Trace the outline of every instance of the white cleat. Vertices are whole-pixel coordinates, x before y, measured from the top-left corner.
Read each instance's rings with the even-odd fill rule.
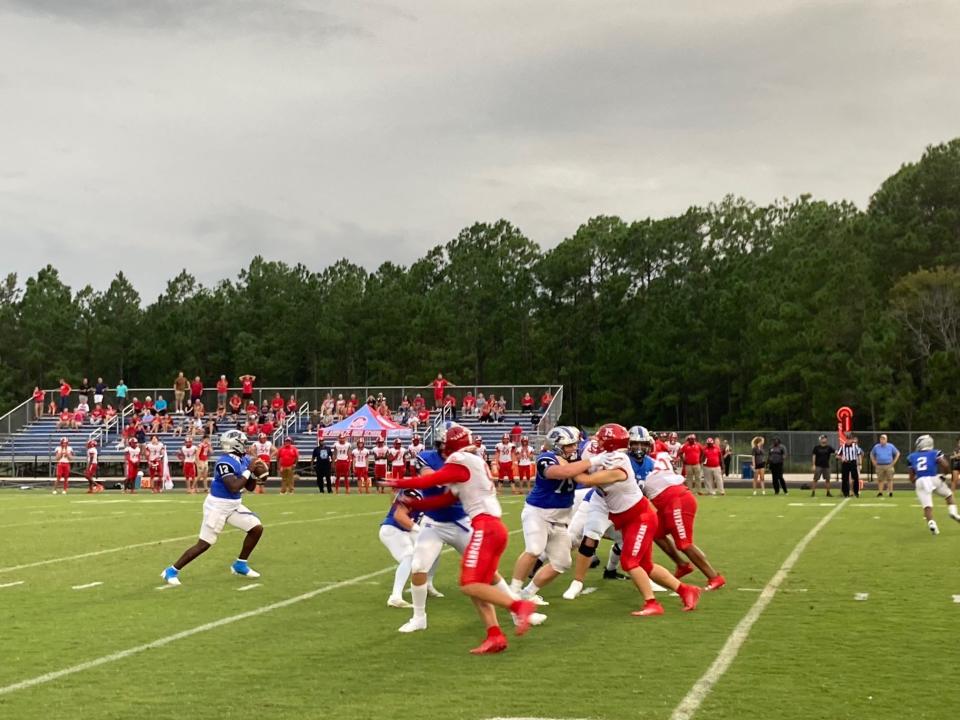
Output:
[[[538,626],[544,623],[547,619],[547,615],[540,613],[532,613],[529,617],[528,621],[530,626]],[[511,612],[511,617],[515,626],[519,624],[519,619],[517,615]]]
[[[937,523],[933,520],[928,521],[928,527],[932,535],[936,536],[940,534],[940,532]]]
[[[584,587],[582,581],[575,580],[571,582],[570,587],[563,593],[562,597],[567,600],[575,600],[582,592]]]
[[[413,607],[412,604],[406,601],[402,597],[398,597],[390,596],[387,601],[387,606],[390,607],[404,609],[410,609]]]
[[[402,633],[412,633],[418,631],[427,630],[427,618],[424,616],[419,618],[415,616],[399,628],[398,631]]]
[[[436,598],[443,598],[446,596],[438,590],[430,583],[427,588],[428,596]]]
[[[538,606],[549,606],[550,603],[542,598],[540,595],[534,594],[528,594],[524,593],[522,599],[529,601],[533,603]]]

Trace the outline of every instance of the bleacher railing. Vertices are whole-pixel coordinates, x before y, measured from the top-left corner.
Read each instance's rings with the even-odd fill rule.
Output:
[[[563,387],[559,386],[554,393],[551,401],[537,425],[536,432],[539,437],[542,438],[557,425],[562,412],[563,396]]]

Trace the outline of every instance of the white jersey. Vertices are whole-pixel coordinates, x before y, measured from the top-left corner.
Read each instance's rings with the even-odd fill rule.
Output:
[[[148,461],[152,462],[156,462],[163,458],[165,451],[165,446],[161,442],[154,443],[150,442],[146,446]]]
[[[372,452],[374,457],[375,464],[380,465],[387,465],[387,459],[388,449],[384,446],[375,446]]]
[[[366,448],[357,448],[352,451],[353,461],[355,466],[366,467],[368,463],[368,459],[370,454],[370,450]]]
[[[405,455],[405,450],[401,447],[397,447],[389,449],[389,456],[391,459],[391,464],[394,466],[403,466],[406,464]]]
[[[413,454],[414,457],[418,457],[419,455],[425,448],[424,444],[417,442],[419,443],[413,443],[409,446],[408,451]]]
[[[673,464],[676,465],[679,463],[679,452],[682,446],[683,445],[677,441],[665,443],[670,457]]]
[[[626,480],[599,487],[595,495],[602,495],[605,501],[610,514],[619,514],[625,512],[644,499],[642,491],[637,483],[630,460],[624,451],[610,454],[610,462],[605,464],[604,469],[616,468],[623,471],[626,475]]]
[[[271,457],[273,446],[271,441],[268,440],[263,442],[255,441],[252,445],[254,455],[259,458],[265,459],[268,463]]]
[[[479,446],[475,446],[475,452],[482,460],[486,461],[488,457],[488,449],[482,442]]]
[[[504,443],[500,442],[495,447],[495,453],[496,451],[499,463],[507,463],[512,462],[514,446],[513,443]]]
[[[135,447],[129,446],[124,450],[127,456],[127,462],[132,465],[136,465],[140,463],[141,459],[141,448],[138,446]]]
[[[654,463],[654,468],[647,476],[643,486],[643,494],[651,500],[668,488],[677,485],[684,485],[684,478],[675,472],[672,459],[668,453],[660,452],[650,456]]]
[[[198,447],[193,445],[189,446],[184,445],[180,450],[184,463],[192,464],[196,462],[198,451]]]
[[[521,444],[517,449],[518,459],[518,465],[523,466],[532,465],[535,454],[533,449],[529,444],[525,445]]]
[[[335,461],[350,461],[351,447],[350,443],[337,441],[332,447]]]
[[[87,459],[88,465],[94,465],[98,464],[98,459],[99,451],[97,447],[91,447],[87,449]]]
[[[452,493],[458,497],[464,509],[471,519],[481,514],[485,514],[500,518],[502,514],[501,506],[496,496],[496,489],[486,464],[475,454],[463,451],[457,451],[447,458],[447,462],[463,466],[469,471],[470,477],[466,482],[454,483],[449,486]]]

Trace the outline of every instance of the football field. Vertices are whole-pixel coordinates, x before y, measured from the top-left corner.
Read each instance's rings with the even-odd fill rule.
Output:
[[[725,589],[705,594],[697,611],[682,614],[677,597],[662,597],[666,615],[653,618],[630,617],[640,598],[630,582],[603,580],[596,569],[585,584],[596,589],[573,602],[562,599],[566,576],[544,590],[548,620],[519,639],[508,629],[509,649],[501,655],[474,657],[467,653],[484,635],[470,602],[457,591],[457,556],[444,554],[435,584],[447,597],[428,601],[429,630],[406,636],[396,632],[410,612],[386,607],[394,563],[376,536],[390,496],[327,496],[304,490],[293,496],[251,496],[246,504],[263,518],[266,532],[250,563],[263,577],[252,581],[228,573],[242,537],[234,530],[181,573],[182,587],[163,587],[159,573],[195,540],[203,497],[172,493],[157,497],[4,491],[0,496],[0,593],[2,653],[0,664],[0,718],[374,718],[597,718],[703,718],[945,718],[955,716],[957,696],[953,676],[960,663],[960,525],[949,520],[941,504],[934,510],[943,534],[931,537],[912,493],[847,501],[794,491],[785,497],[755,497],[738,490],[723,498],[700,498],[696,540],[728,581]],[[500,570],[508,575],[523,543],[518,531],[521,498],[504,497],[505,522],[512,533]]]

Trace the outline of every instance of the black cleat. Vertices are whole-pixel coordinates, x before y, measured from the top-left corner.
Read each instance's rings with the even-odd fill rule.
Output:
[[[617,580],[624,580],[628,579],[628,576],[621,573],[616,570],[609,570],[605,569],[603,572],[603,578],[610,580],[610,579]]]
[[[591,560],[590,566],[591,570],[599,566],[601,562],[598,556],[593,556]]]

